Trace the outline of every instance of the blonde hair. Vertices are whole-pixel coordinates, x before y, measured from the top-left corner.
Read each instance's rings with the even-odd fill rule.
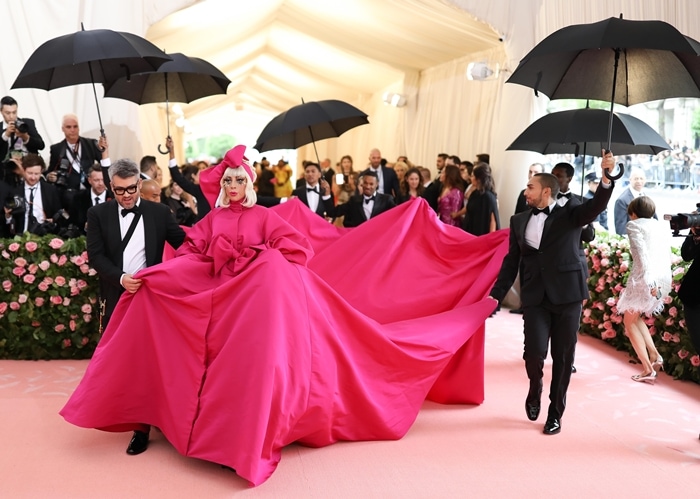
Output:
[[[245,177],[247,180],[245,190],[245,197],[241,204],[245,207],[251,207],[257,203],[257,196],[254,189],[253,181],[243,167],[238,167],[234,168],[228,167],[224,172],[220,180],[220,185],[221,187],[219,195],[215,204],[215,207],[223,206],[226,207],[230,204],[223,187],[223,180],[227,175],[233,178],[240,177]]]

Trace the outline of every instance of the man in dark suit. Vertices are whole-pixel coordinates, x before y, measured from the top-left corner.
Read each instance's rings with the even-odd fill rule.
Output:
[[[367,169],[360,173],[361,178],[366,172],[373,172],[378,180],[377,192],[383,194],[392,196],[394,200],[397,199],[400,193],[398,178],[392,169],[382,165],[382,159],[380,151],[377,149],[372,149],[370,152],[369,159],[370,163]]]
[[[84,233],[87,221],[87,211],[93,206],[112,200],[113,196],[106,188],[104,181],[102,168],[99,163],[93,164],[88,173],[87,180],[90,188],[81,190],[74,196],[72,204],[68,209],[71,223],[75,225]]]
[[[587,173],[584,179],[586,182],[589,190],[582,196],[586,199],[592,199],[600,183],[601,179],[595,171]],[[608,224],[607,207],[596,219],[593,225],[598,229],[608,231]]]
[[[352,196],[348,202],[334,207],[331,217],[337,217],[344,216],[343,225],[346,227],[355,227],[360,225],[370,219],[394,207],[395,203],[393,197],[383,194],[377,192],[377,188],[378,180],[376,174],[372,172],[365,172],[362,176],[361,186],[362,190],[362,194]]]
[[[330,192],[330,186],[324,178],[322,181],[322,174],[319,164],[310,162],[306,164],[304,172],[305,186],[295,189],[292,196],[295,196],[319,216],[324,217],[328,214],[333,212],[334,205],[332,196]]]
[[[36,154],[46,146],[36,128],[34,120],[27,118],[18,118],[17,110],[18,106],[17,101],[8,95],[0,100],[0,113],[3,119],[2,125],[3,129],[0,136],[0,179],[12,187],[18,186],[23,180],[22,174],[16,170],[14,165],[7,161],[13,157],[21,158],[24,154],[31,153]]]
[[[69,209],[74,195],[81,190],[88,190],[90,186],[87,180],[90,169],[95,163],[107,158],[108,151],[101,151],[97,140],[81,137],[77,115],[67,113],[62,120],[62,129],[65,139],[50,146],[50,158],[48,168],[47,180],[61,189],[64,200],[64,205]]]
[[[626,235],[626,223],[630,220],[627,208],[631,201],[637,197],[645,195],[643,191],[646,183],[646,176],[642,170],[635,168],[630,173],[629,181],[630,183],[627,189],[625,189],[615,202],[614,209],[614,216],[615,232],[619,235]],[[653,218],[658,219],[655,213]]]
[[[321,163],[320,167],[321,167],[322,176],[329,185],[332,185],[335,175],[335,170],[331,166],[331,161],[329,158],[325,158]]]
[[[543,173],[533,176],[528,183],[525,195],[532,210],[511,216],[509,249],[490,295],[500,302],[511,287],[519,270],[524,324],[524,359],[530,386],[525,405],[528,419],[535,421],[539,415],[542,386],[543,368],[550,338],[553,364],[548,415],[544,428],[545,435],[559,434],[572,369],[583,301],[589,297],[587,282],[587,266],[580,260],[581,227],[592,222],[606,206],[612,193],[612,183],[605,177],[593,199],[577,206],[570,203],[560,207],[556,201],[559,188],[557,177]],[[602,169],[609,171],[615,166],[612,154],[608,153],[602,160]]]
[[[5,222],[3,226],[4,237],[12,237],[26,231],[35,232],[43,222],[52,222],[54,217],[62,208],[59,195],[56,189],[42,178],[45,165],[43,158],[37,154],[28,153],[21,160],[24,178],[23,182],[12,190],[10,195],[18,196],[24,200],[25,209],[18,213],[12,213],[11,209],[5,208]]]
[[[165,205],[140,199],[141,181],[139,167],[132,160],[120,159],[110,166],[109,171],[114,199],[89,208],[87,215],[87,251],[90,264],[98,273],[100,284],[101,327],[106,325],[123,291],[134,293],[140,288],[142,281],[134,276],[140,269],[161,263],[165,241],[177,249],[182,243],[186,234],[178,225],[169,208]],[[134,455],[146,451],[150,426],[142,425],[134,434],[127,448],[127,454]]]

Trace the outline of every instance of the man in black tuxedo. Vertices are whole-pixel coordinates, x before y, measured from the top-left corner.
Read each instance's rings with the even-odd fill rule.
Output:
[[[177,249],[182,243],[186,234],[178,225],[169,208],[165,205],[140,199],[141,180],[139,167],[130,159],[120,159],[110,166],[109,172],[112,189],[115,199],[92,207],[87,211],[87,251],[90,264],[98,273],[100,285],[101,328],[106,325],[123,291],[134,293],[140,288],[142,281],[134,276],[142,268],[161,263],[165,241]],[[144,424],[133,435],[126,452],[132,456],[147,450],[149,426]]]
[[[436,164],[437,173],[434,181],[427,185],[425,185],[425,190],[423,196],[436,213],[438,210],[438,199],[442,190],[442,183],[440,180],[441,173],[444,168],[449,157],[449,155],[445,153],[441,153],[437,155]]]
[[[95,163],[89,170],[87,180],[90,188],[81,190],[74,196],[72,204],[68,209],[71,223],[77,226],[84,234],[87,221],[87,211],[93,206],[112,200],[113,196],[106,188],[104,181],[102,168],[99,163]]]
[[[79,191],[89,190],[90,186],[87,178],[90,170],[95,163],[108,158],[108,150],[101,150],[97,140],[81,137],[77,115],[67,113],[62,120],[62,129],[65,139],[50,146],[50,157],[48,169],[47,180],[53,183],[61,190],[64,206],[70,210],[73,198]]]
[[[344,215],[343,225],[346,227],[355,227],[360,225],[370,219],[394,207],[395,203],[393,198],[385,194],[378,193],[377,188],[378,180],[376,174],[372,172],[365,172],[362,176],[361,186],[362,190],[362,194],[352,196],[348,202],[334,207],[331,217],[337,218]]]
[[[645,173],[640,168],[635,168],[630,172],[629,181],[629,186],[620,195],[615,202],[614,207],[614,216],[615,232],[619,235],[626,235],[626,225],[630,218],[627,208],[631,201],[637,197],[645,195],[644,190],[646,179]],[[653,219],[659,219],[655,212]]]
[[[3,129],[0,135],[0,180],[4,180],[11,187],[16,187],[24,180],[21,171],[17,170],[12,162],[7,161],[14,157],[20,158],[27,153],[36,154],[46,146],[36,128],[34,120],[27,118],[18,118],[17,110],[18,106],[17,101],[8,95],[0,100],[0,113],[3,119],[2,125]]]
[[[43,158],[37,154],[28,153],[21,160],[24,178],[23,182],[12,190],[9,195],[20,197],[24,201],[25,209],[20,212],[12,213],[12,211],[5,207],[5,222],[2,229],[5,237],[13,237],[26,231],[34,232],[43,222],[52,222],[54,217],[62,208],[59,195],[56,189],[42,178],[45,165]]]
[[[322,173],[320,167],[317,163],[310,162],[306,164],[304,172],[305,186],[295,189],[292,196],[295,196],[319,216],[324,217],[333,212],[334,206],[333,199],[330,190],[330,186],[324,178],[322,181]]]
[[[510,221],[510,240],[509,249],[490,295],[501,303],[520,270],[521,296],[524,325],[524,359],[530,386],[525,405],[528,419],[535,421],[539,415],[542,386],[543,368],[550,338],[553,364],[548,415],[544,428],[544,434],[553,435],[561,432],[561,420],[565,407],[567,391],[571,375],[583,301],[589,297],[587,282],[588,273],[586,265],[580,260],[581,227],[592,222],[607,205],[612,193],[612,182],[605,177],[593,199],[577,206],[571,203],[561,206],[556,202],[559,186],[557,178],[550,174],[543,173],[533,176],[528,183],[525,195],[532,210],[513,215]],[[613,154],[609,153],[602,160],[603,171],[610,171],[614,166]]]
[[[394,170],[382,165],[382,159],[380,151],[375,148],[370,151],[369,160],[369,167],[359,174],[361,178],[366,172],[373,172],[378,180],[377,192],[383,194],[392,196],[394,200],[398,198],[400,191],[398,179]]]

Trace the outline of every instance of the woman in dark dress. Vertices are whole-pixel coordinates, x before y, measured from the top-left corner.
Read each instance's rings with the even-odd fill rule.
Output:
[[[474,235],[483,235],[500,229],[500,222],[498,212],[498,204],[496,194],[494,188],[494,183],[490,166],[485,163],[478,163],[474,168],[470,177],[471,183],[471,189],[467,192],[466,212],[463,221],[462,228],[466,231]]]
[[[399,199],[397,199],[397,204],[405,202],[417,197],[422,197],[425,190],[420,172],[417,168],[413,167],[406,172],[400,184],[400,192]]]

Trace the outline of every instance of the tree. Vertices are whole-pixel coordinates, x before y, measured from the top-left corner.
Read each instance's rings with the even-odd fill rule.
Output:
[[[218,158],[220,158],[224,156],[226,152],[235,146],[237,142],[234,136],[226,134],[221,135],[202,137],[188,143],[185,153],[188,158],[192,158],[199,157],[203,155]]]

